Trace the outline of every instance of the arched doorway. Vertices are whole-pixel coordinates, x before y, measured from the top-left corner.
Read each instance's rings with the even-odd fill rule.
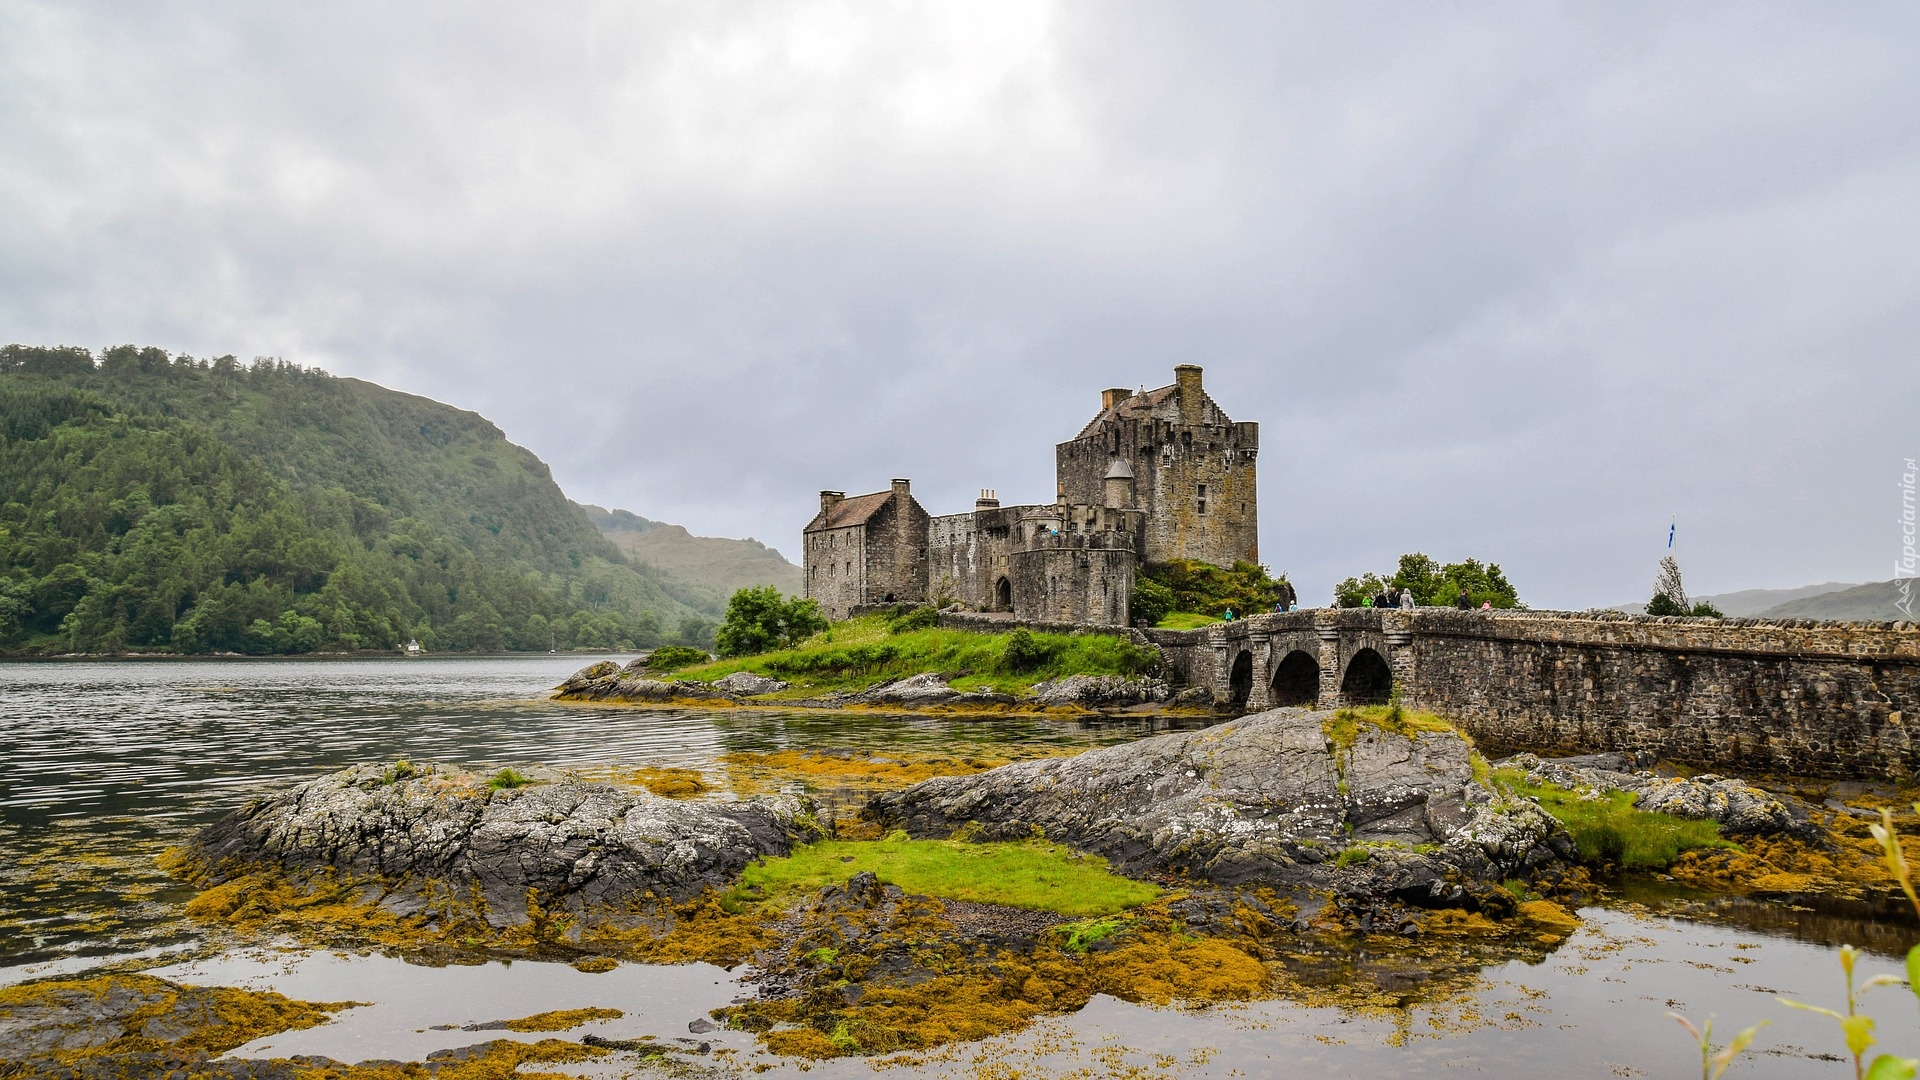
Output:
[[[1230,702],[1235,708],[1245,706],[1250,697],[1253,683],[1252,662],[1252,652],[1241,651],[1235,659],[1230,670],[1229,685]]]
[[[1287,654],[1275,671],[1272,682],[1272,698],[1274,706],[1310,706],[1316,703],[1319,695],[1320,669],[1316,659],[1305,651],[1295,650]]]
[[[1349,660],[1341,686],[1342,704],[1376,704],[1388,702],[1392,692],[1393,682],[1391,669],[1383,657],[1372,648],[1362,648]]]
[[[1011,585],[1009,579],[1003,576],[999,578],[995,586],[995,609],[1001,611],[1011,611],[1013,606]]]

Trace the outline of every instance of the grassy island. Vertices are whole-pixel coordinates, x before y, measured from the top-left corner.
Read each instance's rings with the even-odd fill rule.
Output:
[[[859,691],[916,674],[937,673],[950,677],[950,685],[961,691],[985,690],[1022,696],[1036,684],[1076,674],[1134,676],[1152,673],[1161,661],[1157,651],[1113,635],[1039,633],[1018,629],[1003,633],[940,629],[932,624],[931,613],[910,612],[902,616],[868,615],[837,623],[790,648],[696,665],[671,672],[675,678],[709,683],[742,671],[788,681],[789,689],[765,697],[769,700],[811,698],[834,692]]]

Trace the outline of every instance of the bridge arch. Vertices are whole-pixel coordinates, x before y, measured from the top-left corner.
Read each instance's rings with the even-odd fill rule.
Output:
[[[1341,684],[1341,703],[1347,705],[1384,703],[1389,700],[1393,687],[1393,677],[1391,669],[1385,658],[1372,647],[1363,647],[1354,653],[1348,660]]]
[[[1254,680],[1253,669],[1253,657],[1251,651],[1241,650],[1236,656],[1231,666],[1228,683],[1230,703],[1235,707],[1244,707],[1250,698]]]
[[[1012,587],[1010,581],[1007,577],[1003,576],[997,580],[995,587],[995,610],[1002,611],[1013,611]]]
[[[1271,701],[1274,706],[1311,706],[1318,702],[1320,683],[1320,668],[1316,658],[1304,650],[1296,649],[1286,654],[1274,671],[1271,682]]]

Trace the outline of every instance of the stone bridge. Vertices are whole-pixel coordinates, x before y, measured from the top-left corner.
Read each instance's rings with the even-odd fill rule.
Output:
[[[1168,658],[1174,682],[1210,687],[1218,699],[1249,711],[1281,705],[1338,706],[1386,701],[1396,690],[1406,706],[1431,710],[1459,723],[1488,751],[1638,751],[1694,766],[1736,773],[1776,772],[1810,776],[1906,778],[1920,772],[1920,755],[1911,729],[1920,716],[1920,629],[1913,624],[1698,619],[1535,611],[1421,610],[1320,609],[1257,616],[1193,631],[1146,631]]]

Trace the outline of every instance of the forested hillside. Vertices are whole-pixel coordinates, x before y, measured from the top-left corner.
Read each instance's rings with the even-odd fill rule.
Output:
[[[84,349],[0,348],[0,650],[43,653],[145,651],[272,653],[391,648],[412,638],[437,651],[643,646],[711,630],[712,599],[626,559],[558,489],[545,465],[476,413],[282,362],[172,357],[157,348],[114,347],[96,359]]]

